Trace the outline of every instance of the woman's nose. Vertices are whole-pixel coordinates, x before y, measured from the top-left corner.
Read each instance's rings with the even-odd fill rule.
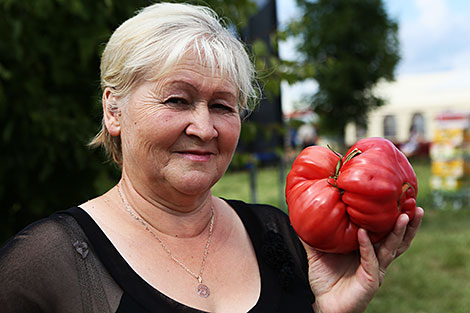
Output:
[[[189,123],[185,131],[188,136],[195,136],[199,138],[203,141],[209,141],[217,137],[218,133],[215,127],[212,115],[209,108],[205,105],[199,105],[191,111],[191,115]]]

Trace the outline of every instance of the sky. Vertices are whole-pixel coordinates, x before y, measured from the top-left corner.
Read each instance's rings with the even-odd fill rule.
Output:
[[[459,72],[458,78],[466,80],[455,83],[464,84],[470,88],[470,0],[384,0],[385,7],[389,17],[395,20],[399,26],[400,51],[402,59],[396,70],[396,80],[412,76],[422,77],[428,74],[433,75],[440,72]],[[316,88],[315,81],[305,83],[294,86],[283,84],[282,88],[285,111],[290,111],[293,103],[299,101],[304,93],[308,93]],[[295,0],[277,0],[278,21],[281,28],[290,19],[297,17],[299,13],[295,6]],[[291,59],[296,59],[295,43],[291,41],[280,44],[280,58]]]
[[[390,16],[399,22],[399,35],[403,59],[398,68],[398,74],[407,74],[431,72],[466,68],[470,70],[470,1],[464,0],[385,0],[386,8]]]

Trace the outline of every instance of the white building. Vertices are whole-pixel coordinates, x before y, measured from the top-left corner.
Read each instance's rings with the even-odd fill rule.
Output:
[[[395,82],[379,84],[375,93],[386,100],[386,104],[376,109],[369,114],[367,129],[357,129],[353,122],[346,127],[346,144],[351,145],[361,138],[376,136],[385,137],[395,142],[406,142],[410,136],[410,129],[413,124],[424,136],[427,141],[432,141],[434,131],[436,123],[434,119],[437,114],[447,111],[470,112],[470,80],[469,71],[461,70],[399,77]]]

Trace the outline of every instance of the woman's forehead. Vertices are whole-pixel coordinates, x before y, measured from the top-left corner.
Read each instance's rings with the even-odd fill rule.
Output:
[[[214,77],[206,75],[202,75],[195,71],[185,68],[181,70],[176,70],[168,75],[166,77],[156,81],[157,92],[169,92],[185,90],[190,92],[199,93],[206,93],[223,95],[226,97],[232,97],[237,100],[239,91],[231,81],[222,79],[219,77]]]
[[[210,73],[211,76],[225,79],[229,79],[234,82],[238,81],[237,76],[236,66],[232,61],[231,55],[228,51],[220,52],[213,51],[210,49],[200,50],[190,47],[179,53],[168,56],[166,60],[162,60],[162,62],[157,62],[157,67],[155,72],[156,76],[164,75],[177,69],[183,68],[196,70],[202,73]]]
[[[233,79],[228,71],[224,71],[218,65],[212,66],[192,55],[187,55],[163,72],[156,69],[156,73],[152,80],[165,84],[173,84],[176,82],[180,82],[195,85],[205,85],[209,84],[214,85],[232,92],[238,89]]]

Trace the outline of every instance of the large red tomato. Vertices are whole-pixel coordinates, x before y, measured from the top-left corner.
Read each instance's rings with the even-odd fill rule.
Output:
[[[359,141],[351,147],[344,157],[326,147],[314,146],[304,149],[295,160],[287,177],[286,196],[291,224],[299,236],[312,247],[325,252],[345,253],[358,249],[357,232],[360,227],[366,229],[373,243],[380,241],[392,230],[399,214],[406,213],[412,219],[415,213],[417,190],[417,179],[412,167],[405,156],[389,141],[383,138],[367,138]]]

